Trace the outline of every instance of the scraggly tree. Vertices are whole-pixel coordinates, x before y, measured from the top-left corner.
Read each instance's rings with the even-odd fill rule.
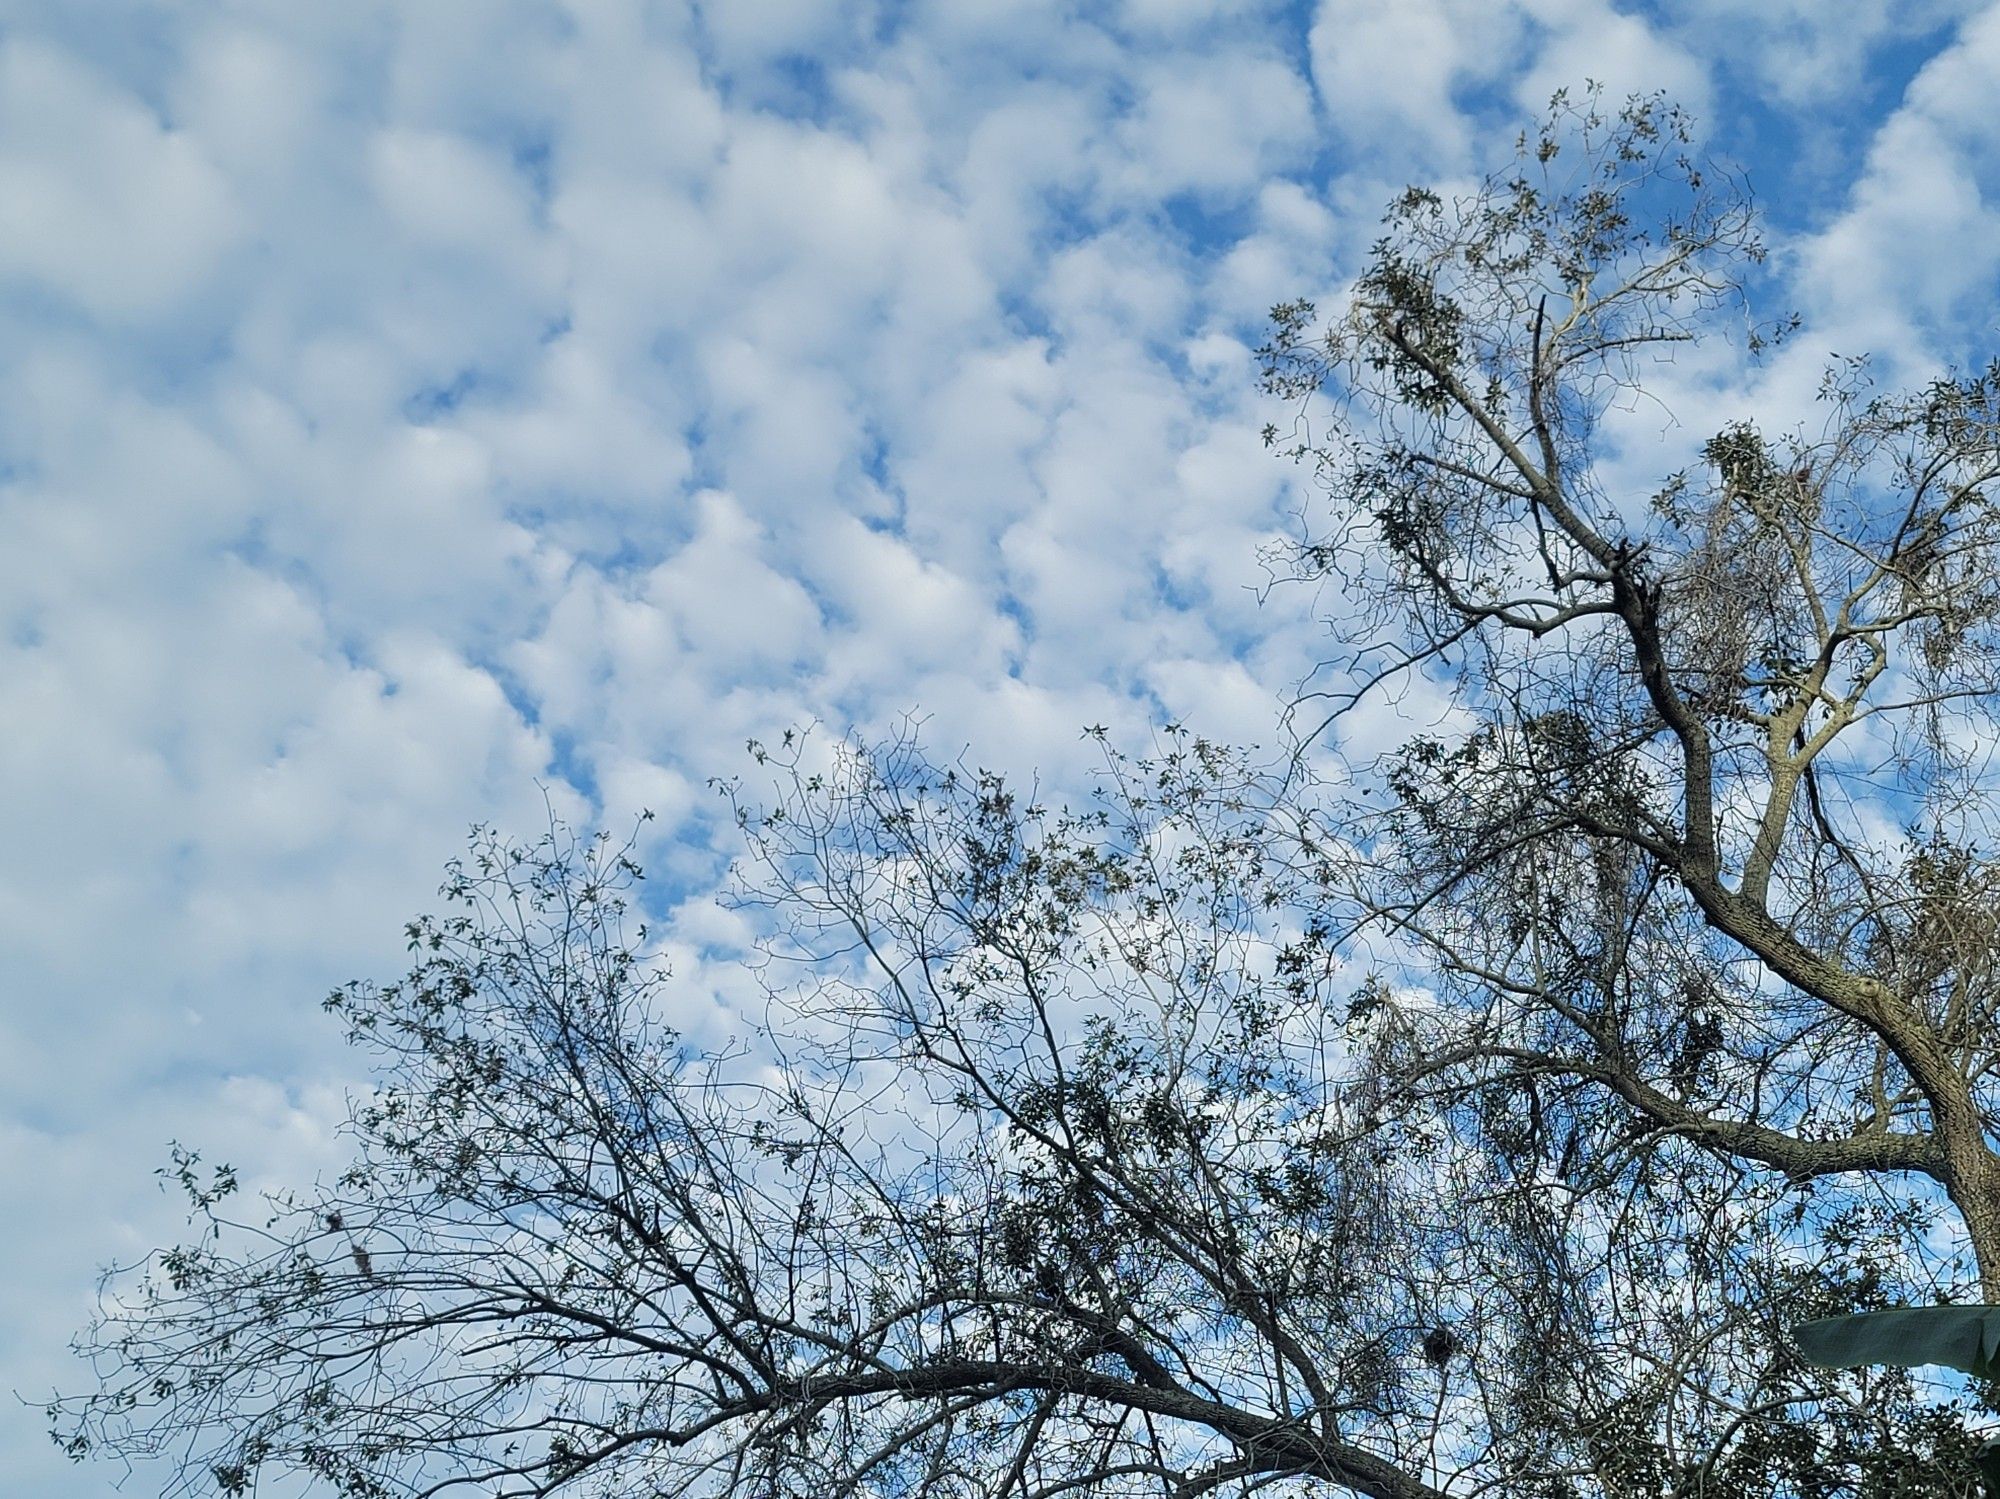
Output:
[[[1984,791],[1970,725],[1990,702],[1992,375],[1889,401],[1838,378],[1811,440],[1732,426],[1648,505],[1606,491],[1591,463],[1596,422],[1659,346],[1710,331],[1755,243],[1740,199],[1689,162],[1676,115],[1644,99],[1613,115],[1561,104],[1513,173],[1459,205],[1412,193],[1330,331],[1302,303],[1280,308],[1265,371],[1272,388],[1334,414],[1333,435],[1288,444],[1330,483],[1339,520],[1290,557],[1303,577],[1347,583],[1341,623],[1358,647],[1333,716],[1415,681],[1450,704],[1449,723],[1344,778],[1272,773],[1176,731],[1144,762],[1107,747],[1100,800],[1070,813],[1030,806],[995,777],[934,767],[905,742],[869,754],[791,741],[758,760],[780,789],[768,809],[735,792],[749,847],[736,897],[767,931],[769,1016],[733,1046],[690,1046],[679,995],[624,914],[636,867],[602,840],[517,846],[483,834],[447,886],[447,913],[411,925],[411,976],[332,999],[382,1070],[353,1119],[355,1165],[338,1180],[243,1215],[233,1174],[176,1157],[202,1236],[113,1283],[85,1342],[101,1387],[51,1413],[74,1453],[165,1454],[176,1492],[268,1493],[288,1476],[337,1494],[1023,1496],[1367,1495],[1387,1499],[1970,1494],[1965,1404],[1893,1373],[1838,1377],[1804,1367],[1779,1330],[1802,1315],[1971,1290],[1994,1272],[1986,864],[1974,840]]]
[[[1613,406],[1643,392],[1648,367],[1734,312],[1738,269],[1761,258],[1744,197],[1688,158],[1684,120],[1654,100],[1605,118],[1594,98],[1569,114],[1587,142],[1567,190],[1551,195],[1546,168],[1571,159],[1558,132],[1525,142],[1522,169],[1464,204],[1410,192],[1348,307],[1324,329],[1307,303],[1279,307],[1264,363],[1268,389],[1308,403],[1325,391],[1337,416],[1330,436],[1266,431],[1269,443],[1311,463],[1334,497],[1335,523],[1283,559],[1295,576],[1345,584],[1349,653],[1306,702],[1326,707],[1308,735],[1332,729],[1370,695],[1421,676],[1450,704],[1440,731],[1415,736],[1373,767],[1382,811],[1366,832],[1355,796],[1313,849],[1335,932],[1382,932],[1437,994],[1395,1011],[1400,1106],[1436,1109],[1546,1201],[1573,1200],[1551,1252],[1596,1245],[1560,1331],[1554,1406],[1581,1419],[1628,1422],[1651,1468],[1638,1492],[1683,1490],[1758,1449],[1757,1423],[1791,1392],[1784,1317],[1904,1300],[2000,1299],[2000,1158],[1991,1145],[2000,1044],[1990,760],[2000,559],[1992,486],[2000,474],[2000,366],[1896,396],[1873,392],[1862,360],[1835,363],[1811,423],[1783,433],[1732,421],[1650,494],[1631,490],[1632,451],[1609,473],[1599,440]],[[1796,1269],[1822,1251],[1835,1275],[1815,1288]]]
[[[344,1494],[991,1495],[1243,1493],[1278,1475],[1311,1476],[1378,1499],[1430,1497],[1437,1414],[1396,1372],[1413,1352],[1437,1383],[1462,1358],[1440,1327],[1404,1323],[1402,1291],[1449,1277],[1449,1225],[1397,1207],[1398,1176],[1379,1145],[1354,1139],[1326,1064],[1339,1028],[1284,952],[1258,962],[1259,927],[1278,904],[1249,811],[1216,794],[1214,751],[1176,749],[1160,790],[1117,800],[1147,828],[1021,807],[995,779],[939,774],[912,756],[846,757],[830,775],[795,775],[787,809],[753,816],[742,899],[773,902],[811,976],[749,1049],[690,1053],[668,1023],[673,996],[623,926],[635,866],[600,840],[579,847],[559,833],[528,849],[483,836],[447,886],[450,914],[411,925],[418,966],[400,985],[349,987],[329,1002],[385,1067],[377,1093],[354,1114],[357,1162],[339,1181],[232,1220],[236,1178],[181,1155],[173,1168],[208,1233],[159,1257],[107,1309],[88,1341],[104,1390],[52,1413],[72,1450],[171,1455],[177,1492],[261,1493],[287,1470]]]

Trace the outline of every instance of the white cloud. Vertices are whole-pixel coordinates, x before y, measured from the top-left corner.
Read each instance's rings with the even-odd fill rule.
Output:
[[[91,316],[116,321],[162,319],[211,284],[243,229],[244,217],[225,176],[187,133],[165,127],[138,101],[109,86],[70,55],[17,38],[0,43],[0,200],[6,203],[7,231],[0,235],[0,285],[27,286],[69,303]]]
[[[1574,94],[1586,79],[1602,84],[1609,101],[1662,90],[1699,116],[1707,115],[1709,100],[1707,70],[1675,38],[1647,20],[1599,0],[1528,0],[1526,8],[1540,37],[1532,64],[1513,86],[1513,95],[1525,113],[1540,111],[1556,91],[1567,87]]]
[[[1991,291],[2000,263],[2000,153],[1989,128],[1991,98],[2000,83],[2000,8],[1969,21],[1952,43],[1921,68],[1900,104],[1876,132],[1845,207],[1797,253],[1796,279],[1818,343],[1850,354],[1876,348],[1886,355],[1885,374],[1908,379],[1938,359],[1985,359],[1993,330]]]
[[[1179,58],[1148,69],[1139,84],[1139,100],[1115,131],[1116,148],[1127,164],[1114,180],[1134,200],[1156,202],[1181,192],[1239,194],[1257,191],[1273,170],[1290,164],[1307,142],[1312,128],[1311,96],[1307,84],[1294,67],[1274,56],[1238,51]]]
[[[1277,0],[1124,0],[1119,10],[1122,24],[1144,33],[1177,36],[1192,30],[1240,28],[1252,17],[1259,19],[1278,8]]]
[[[1303,294],[1319,296],[1343,250],[1350,251],[1375,230],[1372,216],[1361,223],[1344,223],[1311,190],[1296,182],[1281,179],[1264,185],[1257,198],[1256,231],[1243,237],[1211,270],[1204,301],[1216,317],[1253,324],[1276,302]],[[1249,352],[1240,348],[1224,379],[1239,381]]]
[[[1455,0],[1321,0],[1309,35],[1313,78],[1328,117],[1350,139],[1367,140],[1393,164],[1421,163],[1425,170],[1458,169],[1470,146],[1470,128],[1457,103],[1458,90],[1508,69],[1518,59],[1523,29],[1518,6]]]
[[[672,631],[678,648],[702,664],[703,673],[713,679],[736,681],[788,672],[798,665],[820,621],[819,612],[798,582],[773,570],[761,554],[765,549],[762,533],[727,496],[709,492],[697,497],[698,521],[694,539],[647,575],[643,596]]]
[[[941,564],[924,559],[907,541],[868,527],[852,516],[830,517],[815,525],[811,545],[819,558],[820,587],[843,618],[854,648],[852,664],[839,673],[842,697],[852,698],[857,677],[874,701],[906,691],[909,673],[958,672],[983,675],[998,672],[1019,648],[1019,626],[996,613],[987,590]],[[878,648],[881,641],[896,642],[895,665],[890,671]]]
[[[299,168],[303,158],[316,149],[315,134],[323,125],[328,80],[309,52],[255,27],[220,25],[189,39],[187,66],[174,81],[170,96],[171,113],[217,166],[245,191],[266,194]]]
[[[848,0],[759,0],[753,4],[736,3],[732,0],[710,0],[699,7],[702,29],[720,67],[735,71],[785,57],[820,56],[851,30],[864,26],[872,5],[855,6]]]
[[[1678,39],[1689,49],[1728,71],[1744,74],[1785,102],[1798,108],[1852,102],[1871,88],[1870,63],[1884,49],[1944,28],[1984,8],[1983,0],[1852,0],[1835,7],[1814,0],[1697,0],[1673,8],[1667,19]]]
[[[892,415],[895,450],[891,473],[905,500],[905,530],[927,551],[957,568],[976,567],[995,528],[1003,529],[1040,497],[1032,463],[1050,435],[1065,385],[1045,339],[1024,339],[1001,345],[963,350],[953,369],[908,412]]]
[[[403,231],[421,251],[483,254],[496,249],[511,250],[533,244],[527,184],[491,151],[477,148],[460,136],[441,132],[394,128],[379,133],[371,144],[369,168],[374,184],[394,227]]]
[[[1313,78],[1335,127],[1378,150],[1388,172],[1423,175],[1499,169],[1493,147],[1511,140],[1526,116],[1538,114],[1558,87],[1579,90],[1587,79],[1602,82],[1612,99],[1665,87],[1696,108],[1704,102],[1707,71],[1650,21],[1601,0],[1321,0],[1310,34]],[[1479,92],[1503,81],[1508,108],[1499,111]]]

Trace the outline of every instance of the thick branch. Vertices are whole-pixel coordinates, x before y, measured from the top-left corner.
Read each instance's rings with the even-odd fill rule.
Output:
[[[1203,1426],[1233,1441],[1260,1472],[1317,1477],[1340,1483],[1368,1499],[1448,1499],[1442,1492],[1414,1478],[1376,1454],[1317,1432],[1302,1420],[1277,1418],[1239,1409],[1178,1390],[1164,1390],[1077,1366],[1035,1367],[997,1361],[963,1360],[888,1372],[873,1371],[780,1384],[753,1397],[717,1408],[720,1420],[738,1419],[794,1406],[820,1408],[838,1402],[888,1396],[919,1400],[978,1390],[993,1396],[1021,1392],[1061,1394]],[[621,1438],[621,1447],[637,1437],[679,1446],[699,1435],[698,1429],[650,1431]]]

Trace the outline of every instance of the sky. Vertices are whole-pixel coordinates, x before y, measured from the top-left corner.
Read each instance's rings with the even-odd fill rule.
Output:
[[[1235,742],[1272,742],[1280,709],[1323,645],[1312,596],[1262,590],[1258,554],[1313,496],[1263,447],[1253,351],[1272,303],[1302,295],[1334,303],[1405,182],[1466,186],[1496,168],[1556,87],[1665,88],[1694,111],[1710,149],[1746,171],[1770,224],[1770,298],[1804,317],[1802,334],[1762,365],[1703,350],[1658,375],[1659,398],[1611,430],[1613,471],[1641,476],[1735,417],[1802,410],[1827,354],[1876,351],[1891,379],[1991,356],[2000,254],[2000,9],[1959,0],[1702,0],[1646,6],[1595,0],[423,0],[0,0],[0,1394],[0,1472],[20,1499],[110,1495],[118,1470],[70,1467],[46,1442],[38,1404],[88,1380],[64,1346],[92,1308],[97,1270],[173,1238],[180,1218],[153,1174],[175,1138],[265,1184],[338,1169],[347,1097],[367,1080],[318,1002],[337,983],[400,973],[403,931],[476,821],[531,838],[555,815],[642,834],[693,1034],[726,1035],[744,998],[741,923],[710,898],[735,845],[709,780],[746,771],[745,742],[807,723],[873,735],[914,714],[934,751],[1071,786],[1093,755],[1086,724],[1139,749],[1168,720]]]

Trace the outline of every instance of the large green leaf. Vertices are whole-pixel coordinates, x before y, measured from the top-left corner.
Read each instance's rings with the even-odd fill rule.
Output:
[[[1797,1325],[1791,1330],[1806,1360],[1821,1367],[1840,1368],[1868,1365],[1920,1366],[1941,1365],[1986,1378],[2000,1375],[2000,1305],[1978,1304],[1895,1309],[1818,1319]],[[1989,1499],[2000,1499],[2000,1439],[1991,1439],[1980,1449],[1976,1461]]]
[[[1820,1367],[1840,1368],[1874,1364],[1902,1366],[1941,1365],[1982,1377],[2000,1374],[1995,1362],[2000,1353],[2000,1305],[1978,1304],[1895,1309],[1818,1319],[1797,1325],[1792,1331],[1807,1361]]]

